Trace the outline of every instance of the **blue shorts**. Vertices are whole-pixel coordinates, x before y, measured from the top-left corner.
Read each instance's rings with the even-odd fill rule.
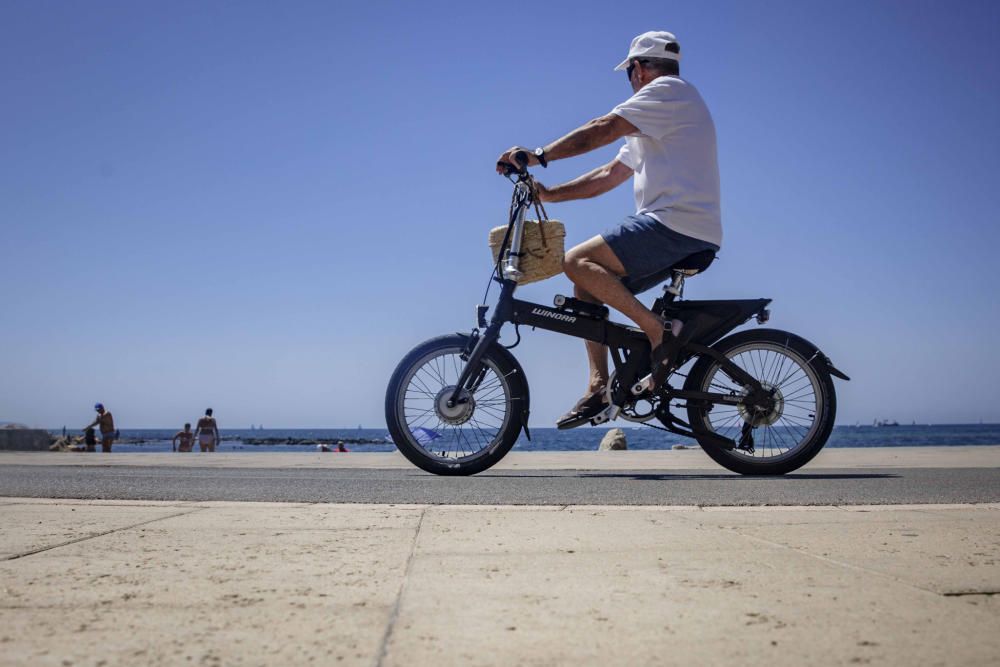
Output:
[[[627,287],[635,294],[641,293],[666,279],[657,275],[688,256],[706,250],[719,251],[717,245],[678,233],[648,215],[628,215],[618,227],[605,231],[601,235],[625,268],[626,274],[624,281]]]

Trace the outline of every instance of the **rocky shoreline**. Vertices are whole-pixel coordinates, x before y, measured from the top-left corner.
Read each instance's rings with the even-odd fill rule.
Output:
[[[260,446],[283,445],[293,445],[314,446],[324,444],[335,444],[339,442],[354,445],[377,444],[392,444],[384,439],[360,438],[350,438],[346,437],[330,438],[263,437],[259,438],[230,435],[221,435],[220,442],[239,442],[245,445]],[[115,444],[152,444],[164,441],[161,439],[124,437],[116,440]]]
[[[253,446],[272,446],[276,445],[303,446],[320,446],[335,447],[339,443],[346,445],[390,444],[386,440],[366,438],[295,438],[291,437],[283,438],[274,437],[256,438],[242,438],[238,436],[222,436],[220,441],[239,442],[244,445]],[[85,451],[84,436],[68,436],[50,436],[51,441],[48,447],[49,451]],[[116,445],[123,444],[135,445],[154,444],[163,443],[164,439],[158,439],[127,437],[114,440]]]

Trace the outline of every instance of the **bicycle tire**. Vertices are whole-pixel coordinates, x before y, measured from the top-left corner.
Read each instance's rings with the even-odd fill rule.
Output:
[[[796,392],[811,391],[813,397],[794,407],[815,420],[808,428],[790,420],[784,434],[771,439],[779,441],[778,454],[773,456],[759,455],[738,449],[727,450],[704,438],[698,438],[703,450],[714,460],[729,470],[745,475],[781,475],[796,470],[814,458],[826,443],[832,430],[836,414],[836,396],[832,379],[823,356],[813,344],[797,335],[775,329],[755,329],[737,333],[715,343],[712,347],[731,359],[755,351],[762,357],[763,351],[784,354],[788,363],[799,365],[803,377],[796,380]],[[709,355],[704,355],[696,361],[684,385],[684,390],[707,391],[721,366]],[[696,433],[700,428],[731,437],[732,433],[720,433],[720,424],[727,423],[712,416],[711,411],[720,407],[689,402],[687,409],[689,422]],[[767,380],[757,375],[773,376],[793,372],[777,365],[763,360],[756,374],[753,368],[743,368],[761,382]],[[761,418],[748,415],[746,407],[736,406],[736,423],[727,429],[735,431],[751,420]],[[802,441],[782,453],[780,442],[786,434],[803,432]],[[783,412],[775,417],[772,412],[765,420],[775,419],[766,429],[785,418]],[[783,398],[781,409],[791,411],[792,399]]]
[[[449,386],[446,377],[452,370],[439,365],[436,372],[440,377],[441,388],[427,386],[432,382],[425,376],[417,393],[421,395],[423,417],[434,429],[414,424],[412,407],[408,407],[408,401],[413,402],[412,387],[422,367],[440,357],[455,357],[465,350],[469,337],[460,333],[431,339],[417,346],[402,359],[392,375],[387,388],[385,404],[386,421],[391,438],[401,453],[416,466],[435,475],[459,476],[472,475],[490,468],[503,458],[516,442],[527,414],[528,390],[523,372],[510,354],[496,343],[486,350],[482,359],[486,374],[495,383],[491,391],[503,393],[503,401],[494,397],[488,415],[493,419],[503,405],[503,414],[494,434],[473,427],[463,436],[462,431],[465,424],[474,423],[476,410],[487,412],[486,404],[477,404],[473,399],[471,413],[454,416],[451,421],[467,419],[460,424],[449,423],[442,418],[438,398]],[[462,456],[457,452],[435,452],[431,442],[421,442],[421,428],[446,442],[450,436],[452,445],[459,444],[464,454],[466,446],[481,445],[478,449]],[[453,377],[461,369],[455,361]],[[423,409],[430,400],[431,409]]]

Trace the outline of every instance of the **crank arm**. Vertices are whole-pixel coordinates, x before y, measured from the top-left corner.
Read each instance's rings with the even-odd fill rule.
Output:
[[[612,404],[590,419],[590,423],[595,426],[612,421],[620,414],[622,409],[620,406]]]

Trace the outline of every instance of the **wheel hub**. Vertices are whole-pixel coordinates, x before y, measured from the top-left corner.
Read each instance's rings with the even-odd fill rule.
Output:
[[[773,425],[782,415],[784,406],[783,396],[780,389],[769,383],[761,383],[763,389],[758,392],[753,392],[747,387],[743,392],[744,400],[737,405],[739,413],[745,423],[749,423],[754,427]]]
[[[470,392],[464,388],[460,390],[453,405],[449,406],[448,404],[456,387],[453,385],[443,388],[437,395],[434,403],[437,416],[444,422],[451,425],[458,425],[466,423],[471,417],[475,410],[475,402]]]

